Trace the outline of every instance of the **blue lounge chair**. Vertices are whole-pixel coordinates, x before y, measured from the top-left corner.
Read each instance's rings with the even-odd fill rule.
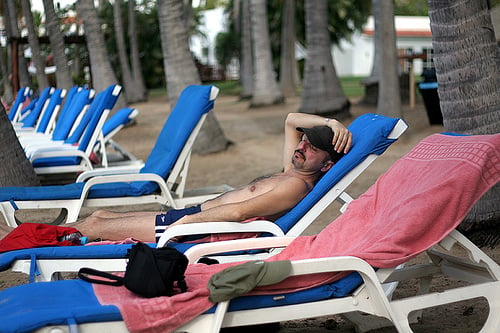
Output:
[[[8,116],[9,120],[13,123],[17,123],[21,113],[20,113],[27,98],[30,98],[33,92],[31,88],[27,87],[24,87],[20,88],[17,94],[13,104],[10,109]]]
[[[113,85],[97,95],[83,116],[74,132],[63,143],[59,144],[50,143],[46,145],[25,147],[25,151],[29,159],[32,163],[36,173],[40,175],[50,174],[73,173],[80,172],[93,169],[93,164],[90,159],[91,154],[98,140],[102,138],[102,127],[110,111],[115,104],[121,91],[121,87],[117,85]]]
[[[22,119],[21,128],[26,128],[30,131],[34,129],[42,114],[46,108],[50,100],[51,96],[56,89],[52,87],[48,87],[43,89],[37,99],[36,103],[29,113]]]
[[[168,229],[160,240],[158,246],[163,246],[168,239],[178,235],[218,233],[255,232],[276,236],[298,236],[335,200],[348,204],[352,199],[346,192],[347,187],[380,155],[406,130],[407,125],[401,120],[373,114],[366,114],[353,121],[349,128],[353,135],[353,144],[349,152],[329,170],[315,186],[313,190],[293,209],[275,222],[263,221],[255,221],[247,223],[224,222],[212,223],[201,223],[177,226]],[[30,274],[30,280],[46,281],[52,279],[55,273],[77,271],[79,267],[90,266],[100,269],[123,270],[125,266],[125,256],[130,245],[105,245],[99,246],[41,248],[13,251],[6,253],[0,254],[0,268],[6,269],[15,264],[14,270]],[[222,256],[214,258],[222,262],[267,257],[270,253],[258,253],[252,251],[248,253],[239,253]],[[184,252],[195,244],[180,243],[173,245],[179,250]]]
[[[213,107],[218,88],[211,86],[189,86],[184,90],[166,122],[149,157],[143,166],[139,165],[134,166],[129,169],[119,168],[102,168],[99,172],[105,176],[95,177],[87,181],[82,181],[62,186],[49,186],[24,188],[18,187],[8,187],[0,188],[0,209],[9,225],[16,226],[14,210],[23,209],[62,208],[68,211],[67,222],[75,222],[82,207],[100,207],[150,203],[156,203],[173,207],[182,207],[187,204],[203,201],[216,195],[212,192],[206,195],[187,197],[183,194],[187,176],[188,164],[192,145],[207,114]]]
[[[20,116],[16,117],[17,121],[12,123],[16,130],[21,128],[23,124],[22,122],[25,117],[31,112],[36,105],[38,101],[39,96],[34,96],[29,102],[29,103],[20,110],[19,115]]]
[[[66,90],[62,89],[53,89],[52,93],[45,102],[45,104],[40,112],[39,117],[36,121],[33,126],[28,126],[33,122],[23,122],[23,126],[17,128],[17,133],[18,137],[31,137],[33,133],[36,133],[35,137],[39,134],[47,134],[51,130],[59,111],[61,105],[66,94]],[[31,115],[31,114],[26,117],[28,119]],[[38,102],[35,106],[38,107]]]
[[[63,107],[52,130],[48,133],[23,133],[18,136],[19,141],[28,156],[30,151],[35,150],[39,147],[43,147],[51,145],[56,145],[63,144],[70,134],[72,130],[78,126],[79,121],[93,99],[94,95],[94,91],[77,87],[73,87],[68,94]]]
[[[115,141],[113,139],[114,135],[118,133],[123,128],[131,123],[137,116],[140,112],[135,108],[128,107],[117,111],[116,113],[105,122],[102,129],[103,135],[103,146],[99,142],[94,151],[98,153],[101,157],[101,159],[105,159],[107,164],[110,166],[123,165],[128,165],[134,163],[144,163],[139,160],[131,153]]]
[[[95,92],[93,89],[89,89],[78,87],[73,87],[70,91],[58,118],[51,136],[50,140],[57,142],[66,140],[75,129],[79,126],[81,118],[89,107],[95,96]]]

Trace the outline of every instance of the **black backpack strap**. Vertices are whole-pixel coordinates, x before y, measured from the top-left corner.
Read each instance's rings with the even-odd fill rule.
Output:
[[[79,278],[87,282],[101,284],[115,286],[120,286],[124,284],[124,278],[107,272],[101,271],[86,267],[84,267],[79,269],[78,276]],[[95,279],[88,276],[91,275],[108,279],[108,280],[99,279]]]
[[[186,292],[188,288],[187,285],[187,284],[184,278],[183,278],[179,280],[178,279],[177,284],[178,288],[182,291],[180,292]]]

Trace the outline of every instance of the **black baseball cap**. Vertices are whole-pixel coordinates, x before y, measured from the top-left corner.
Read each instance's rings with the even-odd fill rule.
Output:
[[[333,137],[333,133],[329,126],[316,126],[311,128],[296,127],[297,130],[304,133],[307,137],[310,143],[316,147],[329,153],[330,157],[333,162],[336,162],[345,154],[337,152],[332,144]]]

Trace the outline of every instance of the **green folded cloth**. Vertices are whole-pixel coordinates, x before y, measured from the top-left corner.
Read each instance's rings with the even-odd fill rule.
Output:
[[[291,270],[291,262],[287,260],[267,262],[260,260],[258,261],[252,261],[242,264],[229,267],[213,275],[208,282],[208,288],[210,292],[209,300],[214,303],[228,300],[247,293],[257,286],[264,286],[277,283],[285,279],[289,274]]]

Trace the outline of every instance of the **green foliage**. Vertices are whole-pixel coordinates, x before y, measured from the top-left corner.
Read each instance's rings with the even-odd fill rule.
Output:
[[[141,65],[146,87],[149,89],[159,87],[165,87],[165,80],[163,59],[163,55],[161,45],[161,37],[159,27],[157,6],[156,1],[152,0],[137,1],[136,12],[136,21],[138,44],[141,60]],[[113,5],[106,1],[99,14],[103,24],[103,29],[110,58],[113,68],[118,77],[121,77],[121,72],[118,60],[113,19]],[[197,28],[204,23],[199,9],[193,9],[193,21],[189,34],[204,37],[206,36]],[[121,11],[124,28],[124,33],[127,34],[128,18],[128,1],[124,0]],[[124,38],[128,48],[129,38]]]
[[[361,77],[353,76],[351,77],[340,77],[341,85],[343,89],[344,92],[348,98],[354,98],[361,97],[364,95],[365,91],[364,92],[364,87],[361,82],[366,77]]]
[[[371,0],[328,0],[329,18],[329,27],[332,44],[338,44],[343,39],[349,39],[354,32],[361,30],[371,12]]]
[[[146,87],[166,87],[163,60],[163,55],[161,47],[161,37],[159,29],[158,15],[156,5],[150,7],[149,12],[136,12],[138,46],[141,59],[141,65]],[[149,1],[154,4],[155,4],[155,1]]]
[[[199,9],[205,10],[212,9],[219,7],[226,7],[230,1],[226,0],[206,0],[204,5],[202,8],[200,5]]]
[[[231,59],[235,57],[239,58],[240,52],[240,40],[237,35],[232,33],[226,32],[220,32],[216,37],[215,55],[217,59],[218,63],[225,67],[230,63]]]
[[[428,11],[427,0],[395,0],[395,15],[404,16],[428,16]]]
[[[161,43],[157,10],[155,1],[149,0],[142,1],[136,12],[136,19],[138,46],[140,54],[142,71],[145,82],[146,88],[165,87],[165,78],[163,68],[163,55],[161,47]],[[99,13],[103,24],[103,31],[112,66],[117,76],[121,78],[121,72],[118,59],[113,17],[113,5],[108,2],[105,2]],[[124,33],[127,34],[128,18],[128,2],[123,2],[121,10]],[[124,38],[128,49],[129,38]]]
[[[365,23],[371,11],[371,0],[328,0],[329,16],[329,27],[332,44],[338,44],[341,39],[348,38],[356,31],[360,30]],[[271,43],[271,48],[273,56],[273,63],[277,73],[279,68],[281,41],[281,32],[283,4],[283,0],[268,0],[267,4],[269,31]],[[222,64],[227,63],[227,59],[239,56],[238,49],[233,47],[239,45],[240,36],[235,28],[235,19],[232,15],[233,1],[231,1],[227,8],[229,15],[229,29],[225,36],[217,39],[216,48],[220,50],[216,54],[218,62]],[[296,38],[299,43],[305,44],[305,23],[304,0],[298,0],[296,3]],[[230,52],[224,55],[223,52]]]
[[[240,96],[241,90],[241,86],[239,81],[235,80],[226,80],[228,81],[207,82],[205,83],[208,84],[212,84],[216,86],[220,89],[220,93],[219,96]]]
[[[358,98],[363,96],[364,92],[364,87],[361,83],[364,77],[353,76],[351,77],[343,77],[339,78],[344,91],[348,98]],[[228,81],[206,82],[206,84],[212,84],[218,87],[220,90],[219,96],[240,96],[241,90],[241,86],[239,81],[235,80],[226,80]],[[164,89],[156,89],[149,91],[149,96],[157,96],[164,95],[165,92]]]
[[[338,44],[343,39],[349,39],[354,32],[361,30],[371,12],[371,0],[328,0],[329,24],[330,37],[333,44]],[[304,0],[296,1],[296,25],[297,41],[305,45],[305,19]],[[271,10],[278,11],[280,16],[279,20],[275,22],[276,28],[274,29],[280,31],[281,23],[282,0],[272,0],[268,3],[274,6],[274,9],[267,7]]]

